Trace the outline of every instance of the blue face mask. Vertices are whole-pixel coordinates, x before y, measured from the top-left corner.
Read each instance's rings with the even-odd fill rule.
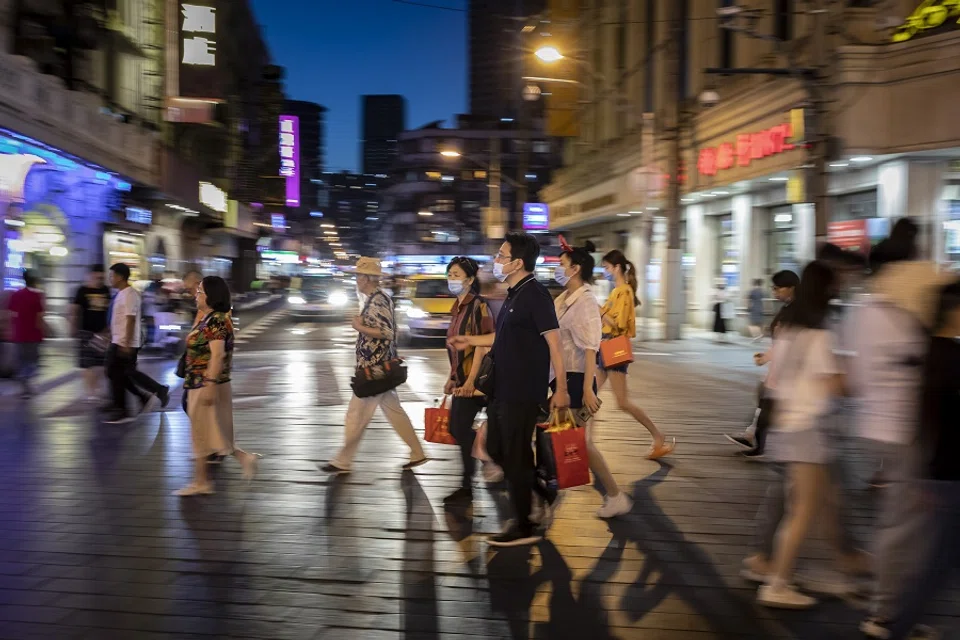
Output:
[[[608,271],[604,271],[604,278],[609,282],[615,282],[615,278],[614,278],[613,274]]]
[[[555,271],[554,278],[556,282],[562,286],[566,286],[570,279],[570,277],[566,275],[566,269],[562,265],[558,265]]]
[[[448,288],[451,294],[458,296],[464,291],[464,281],[462,280],[448,279]]]

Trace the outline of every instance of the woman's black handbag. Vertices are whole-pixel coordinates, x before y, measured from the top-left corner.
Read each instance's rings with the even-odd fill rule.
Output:
[[[351,387],[358,398],[372,397],[393,390],[407,381],[407,367],[403,364],[403,360],[399,358],[392,358],[379,364],[365,367],[358,367],[351,381]]]
[[[493,397],[495,382],[495,370],[492,352],[487,352],[481,361],[474,385],[475,389],[489,398]]]

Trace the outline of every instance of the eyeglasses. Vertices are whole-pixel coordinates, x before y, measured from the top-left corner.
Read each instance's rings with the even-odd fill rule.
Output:
[[[513,258],[512,257],[503,255],[502,252],[497,251],[499,252],[498,253],[494,255],[494,260],[497,260],[509,262],[513,260]]]

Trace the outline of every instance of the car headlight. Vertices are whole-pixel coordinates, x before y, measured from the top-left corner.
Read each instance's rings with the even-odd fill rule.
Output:
[[[421,319],[425,318],[429,316],[429,314],[423,310],[415,306],[412,306],[406,309],[406,314],[408,318],[415,319]]]
[[[337,291],[330,294],[328,301],[332,306],[339,307],[345,306],[348,302],[348,298],[345,292]]]
[[[304,304],[306,300],[300,296],[288,296],[288,303],[296,305]]]

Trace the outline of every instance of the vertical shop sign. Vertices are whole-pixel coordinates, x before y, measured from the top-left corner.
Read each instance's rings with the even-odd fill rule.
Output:
[[[299,154],[299,117],[290,115],[280,115],[279,130],[280,175],[286,178],[286,206],[296,207],[300,206]]]

